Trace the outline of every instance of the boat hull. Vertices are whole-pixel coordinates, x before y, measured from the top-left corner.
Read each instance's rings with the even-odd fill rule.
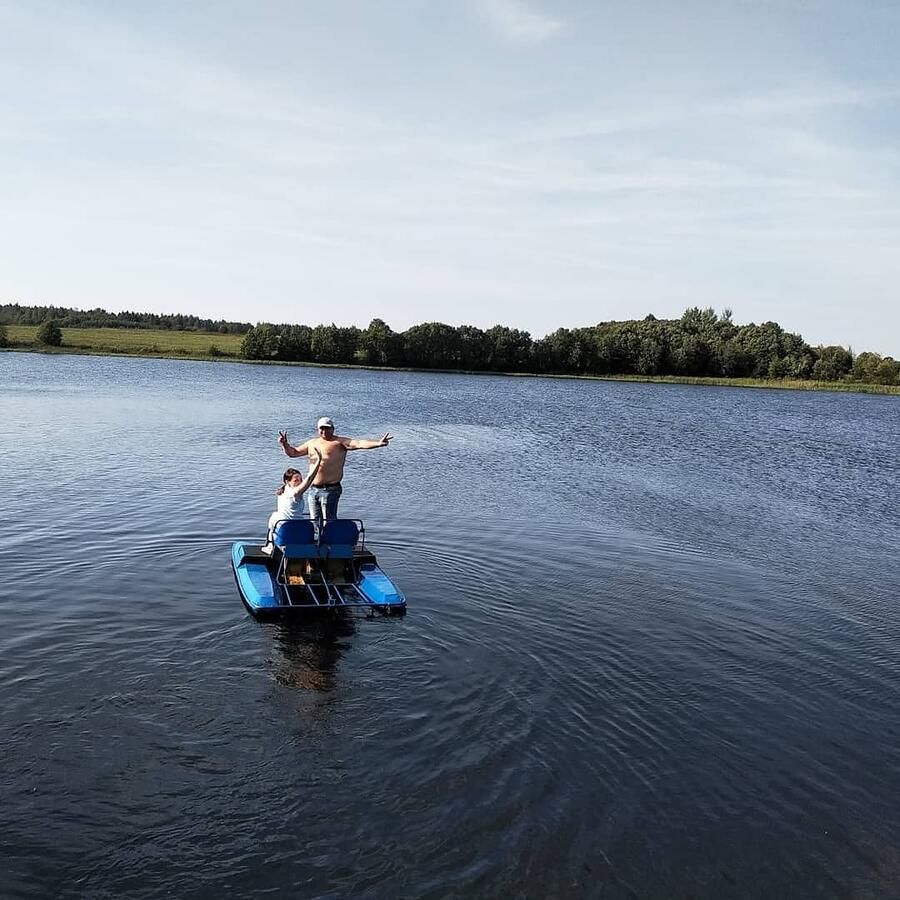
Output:
[[[231,562],[236,585],[246,608],[255,617],[273,617],[288,614],[312,614],[357,608],[381,611],[388,614],[405,612],[406,600],[397,587],[379,566],[373,554],[367,550],[353,559],[354,580],[337,590],[313,591],[286,587],[276,579],[277,561],[260,552],[259,544],[239,540],[232,545]]]

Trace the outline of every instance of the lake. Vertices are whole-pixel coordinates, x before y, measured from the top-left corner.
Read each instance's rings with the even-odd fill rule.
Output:
[[[863,395],[0,353],[0,761],[0,897],[331,897],[874,898],[900,895],[900,398]],[[341,512],[365,519],[369,542],[408,598],[408,615],[312,625],[257,623],[243,608],[229,568],[230,541],[262,534],[286,460],[276,443],[279,428],[303,440],[321,414],[335,417],[339,433],[365,437],[396,434],[392,446],[349,456]]]

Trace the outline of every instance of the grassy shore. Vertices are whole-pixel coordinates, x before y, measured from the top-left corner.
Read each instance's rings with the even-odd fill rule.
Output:
[[[103,328],[72,328],[62,327],[62,351],[83,351],[92,353],[149,356],[208,357],[239,357],[242,335],[162,330]],[[22,347],[33,345],[38,326],[7,325],[7,331],[9,343]]]
[[[795,379],[772,379],[675,376],[642,376],[623,375],[619,376],[605,376],[603,380],[609,380],[654,383],[688,384],[695,385],[737,387],[815,391],[829,391],[894,395],[900,395],[900,385],[889,385],[849,382],[833,382]]]
[[[98,328],[62,328],[63,344],[58,348],[39,348],[33,345],[37,326],[8,325],[7,330],[8,338],[13,348],[51,352],[199,359],[218,359],[240,361],[241,335],[161,330]],[[829,382],[794,380],[773,380],[746,378],[722,378],[675,376],[554,376],[550,377],[671,384],[847,392],[900,395],[900,385],[885,385],[842,382]],[[318,366],[314,363],[279,363],[279,365]],[[338,368],[371,368],[375,367],[339,365]],[[451,371],[457,375],[456,370],[428,370],[421,371]],[[529,377],[529,373],[514,373],[523,377]],[[480,372],[467,374],[491,374]]]

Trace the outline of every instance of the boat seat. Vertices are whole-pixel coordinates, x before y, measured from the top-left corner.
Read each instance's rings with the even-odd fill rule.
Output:
[[[275,575],[275,581],[287,590],[294,588],[308,588],[309,580],[312,574],[312,565],[318,565],[317,559],[319,551],[315,538],[315,525],[310,519],[291,519],[278,521],[272,530],[272,542],[278,550],[278,563]],[[291,595],[287,594],[289,604]]]
[[[290,520],[282,520],[276,523],[273,532],[273,542],[279,549],[286,559],[307,559],[314,558],[319,554],[315,539],[315,530],[313,522],[307,519],[292,519]]]
[[[319,540],[319,555],[326,559],[352,559],[360,533],[359,527],[353,519],[335,519],[326,522],[322,529]]]

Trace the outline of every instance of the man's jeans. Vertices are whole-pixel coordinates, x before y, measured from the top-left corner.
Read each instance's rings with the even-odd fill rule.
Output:
[[[317,528],[321,528],[324,521],[336,519],[338,503],[342,493],[341,484],[324,487],[310,486],[307,494],[310,517],[316,524]]]

